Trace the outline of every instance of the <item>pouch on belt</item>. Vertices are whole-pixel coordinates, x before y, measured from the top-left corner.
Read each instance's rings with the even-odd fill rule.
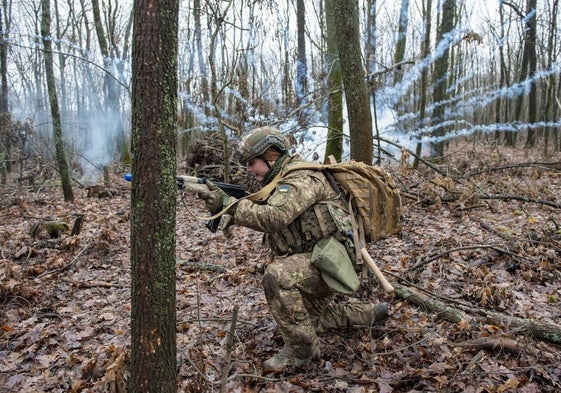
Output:
[[[333,236],[328,236],[317,243],[313,248],[311,261],[313,265],[321,271],[323,279],[329,287],[338,292],[345,294],[352,294],[360,287],[360,281],[350,258],[344,245]]]

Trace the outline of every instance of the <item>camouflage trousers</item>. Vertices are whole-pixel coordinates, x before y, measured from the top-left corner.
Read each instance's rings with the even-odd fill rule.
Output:
[[[325,329],[349,327],[355,325],[369,325],[371,316],[366,310],[371,308],[371,304],[358,302],[345,304],[335,304],[331,303],[335,293],[325,283],[321,277],[321,273],[311,264],[311,253],[303,253],[284,257],[278,257],[266,268],[263,279],[263,287],[270,311],[277,324],[285,343],[298,356],[305,357],[311,347],[318,344],[317,332]]]

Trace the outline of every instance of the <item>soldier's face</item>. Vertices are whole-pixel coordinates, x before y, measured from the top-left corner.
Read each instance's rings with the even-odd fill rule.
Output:
[[[265,175],[269,170],[269,168],[263,160],[258,158],[254,158],[249,160],[246,165],[246,169],[249,174],[254,176],[258,182],[262,183]]]

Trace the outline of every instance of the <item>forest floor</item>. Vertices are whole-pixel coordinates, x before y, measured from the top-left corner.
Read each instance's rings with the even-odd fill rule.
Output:
[[[218,392],[223,371],[229,369],[225,392],[553,392],[561,389],[561,152],[543,159],[543,152],[468,143],[452,146],[447,172],[440,174],[422,163],[416,172],[407,165],[395,163],[390,170],[402,193],[406,221],[403,233],[369,245],[369,251],[398,291],[392,295],[384,293],[374,280],[368,282],[351,298],[389,303],[390,318],[380,326],[320,333],[322,358],[305,370],[286,369],[283,373],[264,373],[260,364],[280,348],[283,342],[269,313],[261,285],[265,251],[260,244],[261,235],[239,227],[228,241],[219,233],[212,234],[186,211],[204,215],[201,202],[191,195],[178,195],[177,242],[177,328],[178,392]],[[89,196],[86,189],[75,188],[76,202],[64,203],[59,187],[43,183],[19,188],[12,179],[0,191],[0,392],[125,392],[130,344],[130,275],[129,250],[130,184],[122,180],[122,172],[113,174],[110,194]],[[229,332],[235,305],[239,307],[230,367],[226,367]],[[70,233],[77,218],[84,218],[80,232],[74,235]],[[67,223],[60,228],[47,225],[51,221]],[[341,296],[337,301],[352,301]]]

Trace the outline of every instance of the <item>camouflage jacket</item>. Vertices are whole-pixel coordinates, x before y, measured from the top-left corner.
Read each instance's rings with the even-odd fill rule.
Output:
[[[235,224],[247,227],[264,233],[264,244],[278,255],[287,255],[304,252],[311,252],[314,245],[323,238],[329,235],[336,235],[340,239],[345,237],[342,233],[350,222],[348,214],[343,211],[339,193],[333,189],[325,175],[321,171],[311,170],[299,170],[282,177],[269,197],[264,203],[258,203],[247,200],[239,201],[235,213],[234,220]],[[305,162],[298,155],[290,158],[286,168],[296,163]]]

